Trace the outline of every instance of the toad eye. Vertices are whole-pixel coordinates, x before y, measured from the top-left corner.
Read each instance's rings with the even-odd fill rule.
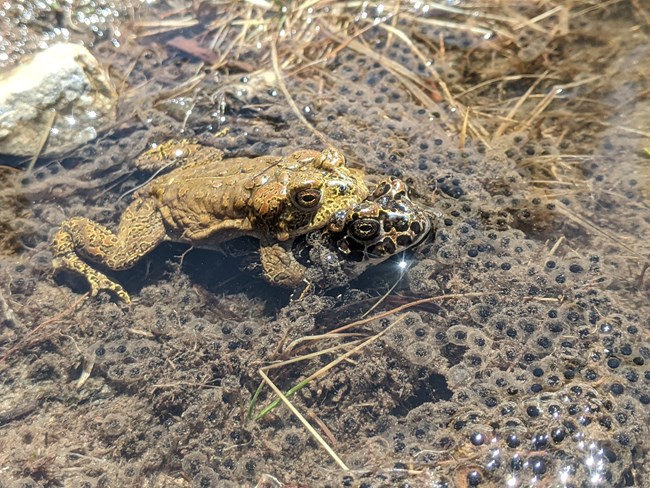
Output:
[[[374,219],[368,218],[363,218],[352,223],[350,227],[350,232],[353,237],[361,241],[366,241],[370,240],[374,238],[379,234],[381,227],[378,221]]]
[[[312,210],[320,203],[321,199],[321,192],[319,189],[309,188],[296,191],[293,196],[293,203],[299,208],[303,210]]]

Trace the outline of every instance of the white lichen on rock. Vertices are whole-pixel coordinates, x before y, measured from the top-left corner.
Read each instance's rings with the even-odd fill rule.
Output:
[[[48,141],[41,152],[48,153],[68,150],[95,138],[98,130],[115,121],[117,94],[107,72],[83,45],[60,43],[48,48],[0,76],[0,153],[27,156],[38,153],[46,137]]]

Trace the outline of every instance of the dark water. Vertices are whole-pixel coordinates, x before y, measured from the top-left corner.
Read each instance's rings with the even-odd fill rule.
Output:
[[[646,486],[649,388],[648,213],[648,10],[639,2],[459,6],[413,3],[260,6],[244,2],[182,6],[98,5],[58,10],[30,4],[3,6],[1,62],[8,64],[36,46],[45,32],[85,43],[108,70],[119,94],[116,121],[83,147],[41,156],[28,175],[29,158],[3,158],[0,359],[0,486]],[[131,294],[129,307],[105,293],[85,299],[86,283],[71,273],[52,274],[50,240],[63,220],[80,215],[115,229],[136,188],[152,176],[133,162],[151,144],[190,136],[233,156],[285,155],[300,148],[338,147],[371,184],[389,174],[405,180],[413,200],[432,216],[435,232],[418,249],[374,267],[353,281],[294,300],[288,290],[268,284],[262,277],[256,240],[231,243],[219,252],[164,243],[129,270],[109,274]],[[313,357],[272,368],[267,374],[285,392],[362,342],[366,343],[290,399],[338,455],[337,463],[285,406],[256,420],[247,415],[264,366],[313,353]],[[360,318],[379,301],[371,320],[331,336],[320,336]],[[311,253],[313,273],[327,273],[330,255]],[[257,414],[275,398],[267,385],[251,410]],[[102,37],[84,24],[94,6],[101,11],[94,24]]]

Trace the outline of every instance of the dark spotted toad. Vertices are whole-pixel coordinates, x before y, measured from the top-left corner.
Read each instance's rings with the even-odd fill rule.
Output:
[[[346,210],[337,212],[326,229],[325,236],[339,252],[351,260],[369,265],[376,264],[418,244],[428,235],[432,228],[430,217],[409,198],[407,185],[401,180],[391,177],[379,183],[368,198]]]
[[[305,238],[310,247],[299,249],[299,253],[316,251],[319,255],[316,261],[323,267],[327,267],[328,263],[334,266],[330,272],[335,274],[340,266],[347,280],[356,277],[368,268],[419,244],[433,232],[432,219],[424,210],[409,198],[407,185],[403,181],[393,177],[389,177],[379,183],[368,198],[348,209],[339,210],[325,228],[309,233]],[[335,278],[328,276],[328,271],[323,268],[325,282],[333,278],[334,286],[340,285]]]

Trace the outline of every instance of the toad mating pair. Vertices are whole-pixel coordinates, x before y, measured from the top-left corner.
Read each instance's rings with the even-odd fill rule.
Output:
[[[123,288],[86,262],[91,261],[112,270],[128,269],[163,241],[183,242],[199,248],[215,248],[221,243],[242,236],[252,236],[260,240],[260,258],[266,279],[275,284],[295,288],[305,281],[306,269],[295,257],[291,249],[294,239],[314,231],[321,233],[322,241],[342,259],[356,262],[350,277],[358,275],[370,264],[375,264],[421,242],[431,230],[430,218],[409,199],[406,186],[401,180],[391,177],[383,179],[371,193],[360,170],[348,168],[342,154],[332,147],[323,151],[302,150],[285,157],[268,156],[224,159],[222,151],[187,140],[172,140],[145,152],[136,162],[141,168],[177,164],[176,169],[147,183],[136,192],[133,201],[121,217],[117,233],[87,218],[75,217],[63,222],[53,239],[54,269],[72,270],[84,276],[89,282],[92,296],[102,289],[112,292],[128,304],[130,297]]]

